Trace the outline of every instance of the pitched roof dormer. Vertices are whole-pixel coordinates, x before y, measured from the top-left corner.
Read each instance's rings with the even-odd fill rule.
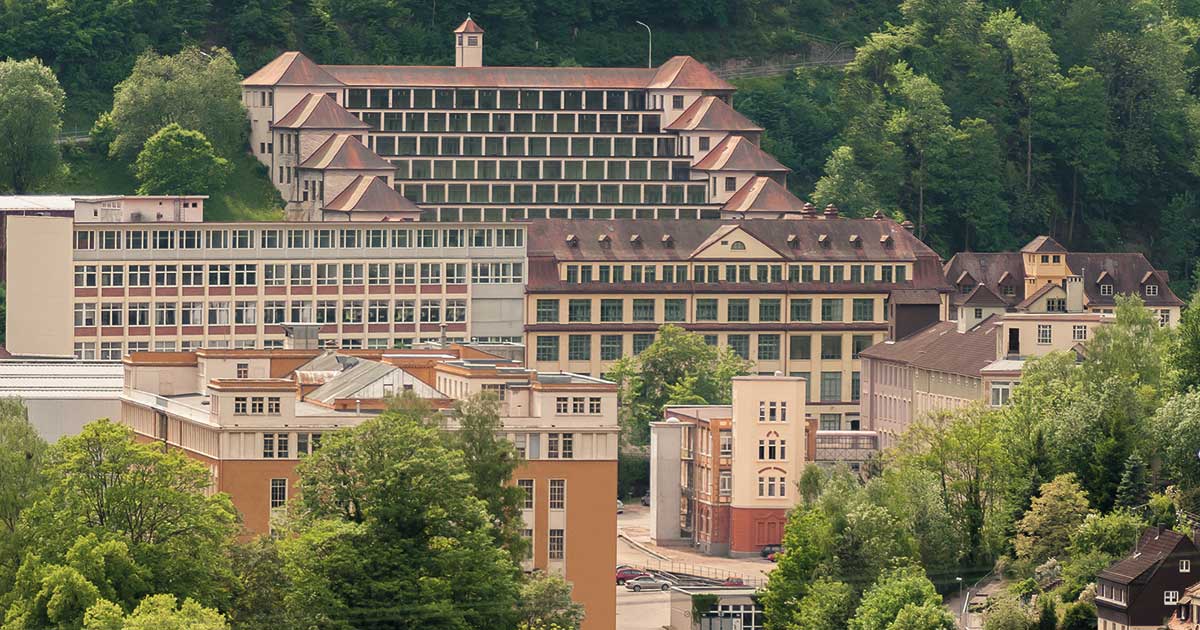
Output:
[[[579,243],[578,237],[574,234],[567,234],[565,240],[568,247],[577,248]]]
[[[286,114],[271,126],[272,128],[289,129],[332,130],[356,131],[370,129],[370,125],[356,117],[325,94],[310,93],[306,95]]]
[[[344,84],[309,58],[296,50],[283,53],[241,82],[243,86],[265,87],[270,86],[337,87],[345,86]]]

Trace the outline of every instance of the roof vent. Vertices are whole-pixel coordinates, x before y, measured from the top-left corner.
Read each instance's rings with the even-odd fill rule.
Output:
[[[884,234],[879,239],[880,243],[886,247],[891,247],[893,243],[893,237],[889,234]]]
[[[824,218],[827,219],[837,218],[839,213],[838,209],[835,205],[831,203],[826,206],[824,210]]]
[[[794,248],[799,246],[799,240],[798,235],[794,234],[789,234],[787,237],[787,243],[790,247]]]
[[[642,240],[639,234],[632,234],[629,240],[631,245],[639,248],[642,244]]]
[[[906,231],[913,232],[915,228],[915,226],[911,221],[907,219],[900,224]]]
[[[809,202],[805,202],[801,208],[801,213],[810,217],[816,214],[817,211],[815,206]]]
[[[674,245],[673,237],[669,234],[664,234],[661,238],[661,242],[663,246],[671,249]]]
[[[829,239],[828,234],[820,234],[817,239],[819,244],[824,247],[829,247]]]
[[[849,241],[854,247],[858,248],[862,248],[862,240],[858,234],[851,234],[849,237]]]
[[[568,246],[571,247],[578,247],[578,237],[574,234],[568,234],[565,239]]]
[[[885,217],[884,213],[880,210],[877,209],[873,214],[872,217],[877,220],[881,220],[885,218]]]
[[[600,234],[597,238],[597,242],[603,247],[607,247],[611,245],[611,237],[607,234]]]

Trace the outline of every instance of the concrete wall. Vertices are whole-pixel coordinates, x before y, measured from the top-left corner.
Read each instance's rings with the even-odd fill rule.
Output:
[[[656,422],[651,424],[650,462],[651,468],[650,482],[651,538],[657,544],[679,543],[685,541],[681,534],[680,519],[681,492],[680,481],[682,460],[681,453],[683,434],[683,424],[678,422]]]
[[[23,400],[28,412],[29,421],[43,439],[52,443],[65,436],[77,435],[84,425],[101,418],[119,420],[121,416],[121,403],[116,397],[109,399],[53,398],[28,398]]]
[[[60,217],[14,216],[7,219],[7,257],[8,273],[6,292],[6,347],[12,354],[66,357],[73,356],[73,312],[72,219]]]

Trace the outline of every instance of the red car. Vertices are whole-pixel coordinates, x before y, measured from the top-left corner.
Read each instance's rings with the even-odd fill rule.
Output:
[[[627,581],[647,574],[642,570],[630,567],[617,568],[615,575],[617,585],[622,585]]]

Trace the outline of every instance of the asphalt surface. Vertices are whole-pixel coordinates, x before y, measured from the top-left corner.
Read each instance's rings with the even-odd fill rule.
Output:
[[[618,630],[660,630],[669,624],[670,613],[669,604],[670,592],[654,591],[633,592],[628,590],[623,586],[617,586],[617,608],[616,623]]]

